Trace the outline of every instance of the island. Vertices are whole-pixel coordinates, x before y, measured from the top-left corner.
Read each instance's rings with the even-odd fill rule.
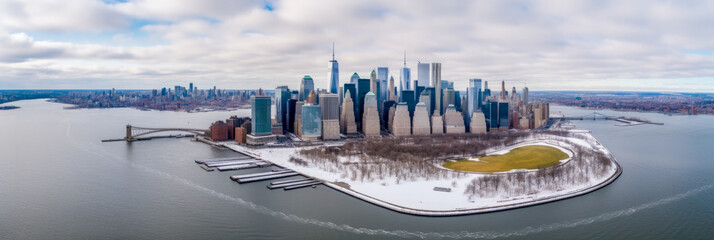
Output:
[[[516,132],[510,131],[481,134],[461,134],[355,139],[327,142],[318,146],[288,147],[249,147],[229,142],[217,143],[228,148],[241,152],[321,181],[327,186],[367,202],[402,213],[427,216],[449,216],[482,213],[524,207],[574,197],[594,191],[612,182],[622,173],[622,169],[612,154],[585,130],[542,130],[538,131]]]

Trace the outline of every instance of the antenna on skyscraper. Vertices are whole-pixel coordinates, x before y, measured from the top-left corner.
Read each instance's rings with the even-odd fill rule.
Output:
[[[332,46],[333,44],[332,49],[332,56],[333,60],[332,58],[333,62],[335,60],[334,49],[334,41],[333,43]]]
[[[404,51],[404,65],[406,68],[406,48]]]

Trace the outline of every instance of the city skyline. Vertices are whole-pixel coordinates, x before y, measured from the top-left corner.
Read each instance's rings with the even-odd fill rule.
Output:
[[[303,75],[313,76],[315,88],[330,89],[324,64],[331,59],[333,41],[336,46],[334,59],[340,62],[339,85],[345,84],[354,72],[364,76],[377,67],[390,67],[389,77],[399,78],[405,59],[409,68],[418,70],[417,63],[443,63],[442,79],[452,81],[457,89],[465,89],[473,77],[488,81],[505,81],[510,85],[546,91],[551,90],[692,92],[714,92],[714,71],[711,67],[713,44],[707,41],[714,33],[696,26],[713,18],[708,12],[712,3],[687,2],[683,3],[649,2],[607,3],[596,2],[554,3],[481,2],[477,3],[447,2],[437,6],[426,2],[312,2],[248,1],[228,4],[220,1],[206,2],[81,1],[64,4],[35,1],[27,3],[10,1],[0,3],[0,83],[1,89],[149,89],[192,83],[205,88],[216,85],[231,89],[268,89],[284,84],[294,90]],[[411,81],[418,80],[417,74],[412,74]],[[410,54],[404,59],[404,50]]]

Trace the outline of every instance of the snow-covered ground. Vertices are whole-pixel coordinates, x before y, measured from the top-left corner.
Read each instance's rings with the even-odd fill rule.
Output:
[[[262,159],[311,177],[324,181],[326,185],[366,201],[397,211],[411,214],[424,215],[456,215],[495,211],[537,204],[580,195],[595,190],[610,183],[620,174],[621,170],[613,156],[588,133],[576,132],[577,135],[584,136],[586,140],[573,137],[562,137],[549,135],[544,139],[537,135],[527,139],[518,144],[499,149],[490,149],[486,152],[490,154],[503,154],[516,147],[536,144],[556,147],[564,151],[571,157],[566,160],[572,159],[574,153],[569,150],[571,143],[601,152],[611,157],[612,163],[602,176],[594,177],[582,182],[573,184],[564,184],[554,189],[539,189],[528,194],[523,194],[514,196],[513,192],[497,192],[487,197],[475,197],[471,194],[466,194],[468,185],[476,179],[494,174],[469,173],[455,174],[449,176],[429,179],[423,178],[400,180],[393,176],[360,180],[360,178],[350,178],[349,175],[324,166],[315,166],[311,163],[305,167],[289,161],[291,156],[299,157],[299,148],[270,148],[254,149],[226,142],[225,146],[239,152],[250,153]],[[435,191],[434,187],[451,188],[451,192]],[[520,170],[512,170],[507,173],[499,173],[506,174]],[[572,164],[567,162],[560,165]]]

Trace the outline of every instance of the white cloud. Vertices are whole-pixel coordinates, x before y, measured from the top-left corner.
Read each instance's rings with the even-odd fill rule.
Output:
[[[34,79],[33,83],[61,86],[71,85],[73,80],[84,79],[79,87],[153,88],[193,81],[199,85],[232,88],[273,88],[279,84],[298,88],[300,78],[306,74],[313,75],[317,87],[327,87],[326,75],[331,46],[334,40],[343,83],[355,71],[364,77],[375,66],[388,66],[397,80],[403,51],[407,49],[409,66],[415,68],[416,59],[425,62],[438,61],[443,63],[443,79],[454,81],[457,88],[465,89],[467,79],[476,77],[488,80],[506,80],[514,84],[528,83],[531,89],[595,89],[617,87],[614,83],[637,79],[636,83],[652,82],[651,89],[665,88],[663,79],[686,82],[695,90],[714,83],[714,56],[686,54],[691,51],[714,52],[714,25],[702,23],[714,22],[714,4],[706,1],[477,1],[279,1],[272,4],[274,11],[265,10],[263,1],[140,1],[106,5],[96,2],[76,2],[65,8],[86,12],[77,16],[36,10],[30,14],[0,17],[0,25],[11,33],[0,33],[0,63],[0,69],[19,70],[0,73],[0,83],[13,81],[21,76]],[[23,31],[107,31],[120,27],[131,19],[142,19],[160,22],[142,27],[143,39],[161,39],[160,45],[118,47],[99,43],[80,43],[34,40]],[[6,3],[2,6],[26,9],[39,9],[33,4]],[[119,33],[114,39],[123,43],[142,41]],[[52,76],[30,73],[34,70],[52,70]],[[105,19],[103,13],[116,18],[112,21]],[[49,25],[47,18],[59,20]],[[84,23],[93,18],[96,23]],[[694,77],[697,81],[682,81]],[[621,84],[633,88],[628,82]]]

